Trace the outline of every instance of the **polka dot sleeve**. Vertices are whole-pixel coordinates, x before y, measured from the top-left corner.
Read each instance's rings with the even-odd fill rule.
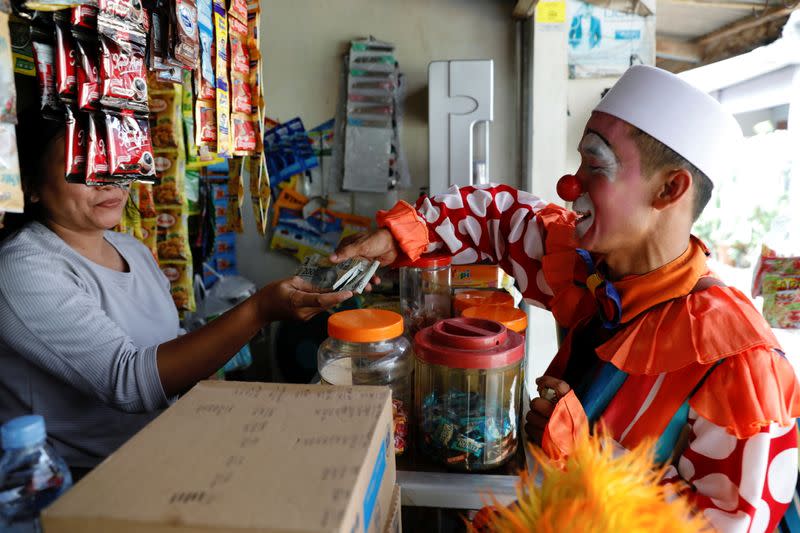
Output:
[[[797,428],[795,422],[786,428],[772,423],[750,438],[738,439],[723,428],[699,416],[693,409],[689,412],[690,437],[688,445],[680,457],[676,468],[671,468],[665,482],[686,482],[692,487],[694,504],[716,530],[722,532],[772,532],[784,514],[795,493],[795,486],[798,473]]]
[[[530,194],[505,185],[486,185],[461,187],[453,186],[445,193],[432,197],[424,197],[417,202],[417,210],[427,224],[429,242],[427,252],[445,250],[453,255],[454,264],[469,264],[481,262],[491,262],[499,264],[504,270],[515,278],[519,289],[529,303],[546,306],[552,293],[545,280],[541,270],[541,259],[544,252],[543,239],[544,228],[536,215],[547,203]]]

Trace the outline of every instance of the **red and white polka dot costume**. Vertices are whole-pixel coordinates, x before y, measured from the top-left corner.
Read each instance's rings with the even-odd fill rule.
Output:
[[[592,329],[597,307],[591,292],[575,283],[576,243],[574,239],[575,214],[507,186],[454,187],[437,197],[420,199],[415,211],[405,203],[378,215],[379,224],[389,228],[405,253],[413,258],[423,252],[450,251],[456,265],[487,261],[496,262],[514,277],[527,303],[551,309],[558,323],[570,331],[547,374],[565,379],[574,349],[586,348],[585,336],[606,335],[589,347],[601,361],[609,362],[629,375],[603,412],[602,419],[618,443],[627,449],[646,438],[658,438],[678,408],[688,400],[688,441],[675,447],[674,466],[666,480],[691,491],[693,501],[717,530],[728,532],[772,532],[794,495],[798,461],[796,419],[800,413],[800,386],[765,322],[744,296],[733,288],[716,286],[693,292],[699,279],[708,275],[703,245],[694,238],[685,254],[659,271],[614,282],[622,297],[622,325],[613,332]]]

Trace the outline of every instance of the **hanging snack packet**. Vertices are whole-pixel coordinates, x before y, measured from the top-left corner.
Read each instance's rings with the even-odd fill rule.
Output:
[[[71,7],[71,25],[73,29],[86,31],[92,33],[96,32],[97,28],[97,23],[98,11],[97,7],[87,4],[81,4]]]
[[[60,119],[63,113],[61,106],[57,97],[55,65],[55,53],[51,37],[45,30],[37,27],[31,27],[31,36],[40,100],[40,111],[45,118]]]
[[[214,0],[214,9],[216,60],[216,112],[217,134],[217,153],[221,156],[226,157],[230,156],[231,149],[230,126],[230,111],[228,67],[228,20],[225,5],[225,0]]]
[[[230,159],[229,164],[229,177],[227,189],[227,197],[226,216],[229,230],[239,233],[243,232],[242,214],[241,209],[244,199],[244,190],[242,173],[244,164],[244,159],[235,157]]]
[[[199,0],[197,5],[198,15],[198,25],[200,48],[200,66],[199,70],[202,78],[213,90],[215,84],[213,62],[213,47],[214,43],[212,5],[212,0]]]
[[[88,122],[88,135],[86,153],[86,170],[85,183],[88,185],[102,185],[109,183],[108,168],[108,163],[106,147],[106,135],[104,122],[94,113],[87,114]]]
[[[175,0],[174,2],[176,25],[174,30],[175,34],[175,46],[173,52],[173,56],[182,63],[183,67],[190,70],[196,67],[199,55],[198,15],[195,0]]]
[[[146,218],[142,217],[141,222],[142,242],[151,252],[155,260],[157,261],[157,222],[155,217]]]
[[[229,16],[245,24],[247,23],[248,11],[248,6],[246,0],[230,0],[229,11]]]
[[[157,229],[158,233],[157,242],[157,250],[159,262],[180,260],[185,261],[189,259],[188,248],[188,236],[183,220],[182,207],[167,207],[158,209],[157,222]]]
[[[66,180],[73,183],[85,183],[86,173],[86,166],[88,131],[87,114],[75,111],[71,106],[66,106],[66,113],[65,158],[65,168]]]
[[[230,53],[231,73],[237,73],[247,77],[250,71],[250,64],[249,49],[247,45],[247,28],[246,23],[243,23],[238,20],[229,18]]]
[[[194,86],[196,98],[199,100],[215,100],[215,85],[206,81],[199,69],[194,70]]]
[[[84,110],[94,110],[98,109],[100,100],[99,87],[100,86],[96,52],[96,42],[85,38],[77,38],[76,41],[79,59],[77,63],[77,101],[79,109]]]
[[[56,47],[56,91],[61,99],[71,101],[75,100],[77,94],[76,85],[76,57],[78,54],[75,40],[70,29],[71,24],[67,14],[64,12],[58,12],[54,15],[55,25]]]
[[[191,266],[184,263],[166,263],[161,265],[161,269],[165,276],[170,282],[170,292],[172,296],[174,304],[179,312],[186,312],[192,310],[191,294],[192,290],[191,275]]]
[[[155,204],[159,208],[165,206],[174,206],[179,207],[183,205],[184,199],[182,178],[185,171],[183,160],[178,158],[174,153],[163,153],[157,155],[155,159],[157,173],[160,183],[153,186],[153,196]]]
[[[257,143],[256,134],[256,125],[251,116],[238,113],[232,114],[233,146],[233,155],[250,155],[255,152]]]
[[[250,114],[252,111],[252,103],[251,88],[248,82],[244,79],[238,76],[232,79],[231,88],[232,113],[243,113]]]
[[[99,22],[104,22],[108,25],[114,25],[120,28],[124,28],[133,32],[144,34],[146,30],[145,15],[141,0],[98,0],[99,14]]]
[[[166,51],[166,40],[165,40],[167,20],[163,8],[163,2],[156,2],[154,6],[148,11],[149,17],[150,30],[148,34],[148,47],[149,51],[148,62],[148,66],[151,71],[162,69],[165,65]]]
[[[151,134],[153,147],[156,151],[161,150],[177,150],[181,136],[180,97],[174,85],[170,90],[163,92],[151,93],[149,105],[151,113]]]
[[[104,111],[107,137],[109,172],[115,178],[146,179],[155,179],[156,173],[149,129],[148,119],[139,117],[128,111],[118,112]]]
[[[101,77],[102,81],[101,102],[105,106],[121,109],[128,109],[147,112],[148,93],[146,79],[144,35],[134,32],[130,32],[111,27],[104,27],[101,19],[99,36],[101,47]]]
[[[153,196],[153,185],[148,183],[138,182],[136,184],[139,194],[139,205],[138,203],[139,210],[143,219],[155,218],[157,216]]]
[[[196,134],[195,143],[199,146],[215,146],[217,139],[216,108],[215,103],[211,101],[197,100],[195,104],[195,114]]]

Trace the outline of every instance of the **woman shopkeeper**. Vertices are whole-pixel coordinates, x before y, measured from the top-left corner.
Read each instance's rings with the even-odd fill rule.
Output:
[[[298,278],[272,282],[240,305],[199,330],[180,336],[179,319],[169,291],[169,284],[148,249],[131,236],[108,231],[119,223],[129,192],[116,186],[93,187],[64,181],[64,124],[41,119],[40,115],[20,117],[18,140],[26,203],[23,220],[7,220],[8,225],[0,234],[0,424],[19,415],[35,413],[45,416],[50,440],[78,476],[95,466],[168,406],[170,399],[216,371],[268,322],[288,318],[305,319],[350,297],[351,293],[315,294]]]

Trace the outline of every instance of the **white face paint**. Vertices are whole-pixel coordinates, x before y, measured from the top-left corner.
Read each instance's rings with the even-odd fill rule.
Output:
[[[591,159],[590,171],[593,173],[599,173],[605,176],[609,181],[613,182],[616,178],[618,167],[618,162],[614,153],[598,134],[589,131],[582,139],[579,145],[578,149],[582,157]]]
[[[599,135],[593,132],[589,132],[581,140],[578,149],[587,167],[587,171],[591,179],[606,179],[611,182],[615,181],[619,166],[618,161],[613,151]],[[594,224],[595,208],[589,193],[584,191],[574,202],[572,208],[579,216],[576,226],[576,233],[578,238],[582,238]]]

